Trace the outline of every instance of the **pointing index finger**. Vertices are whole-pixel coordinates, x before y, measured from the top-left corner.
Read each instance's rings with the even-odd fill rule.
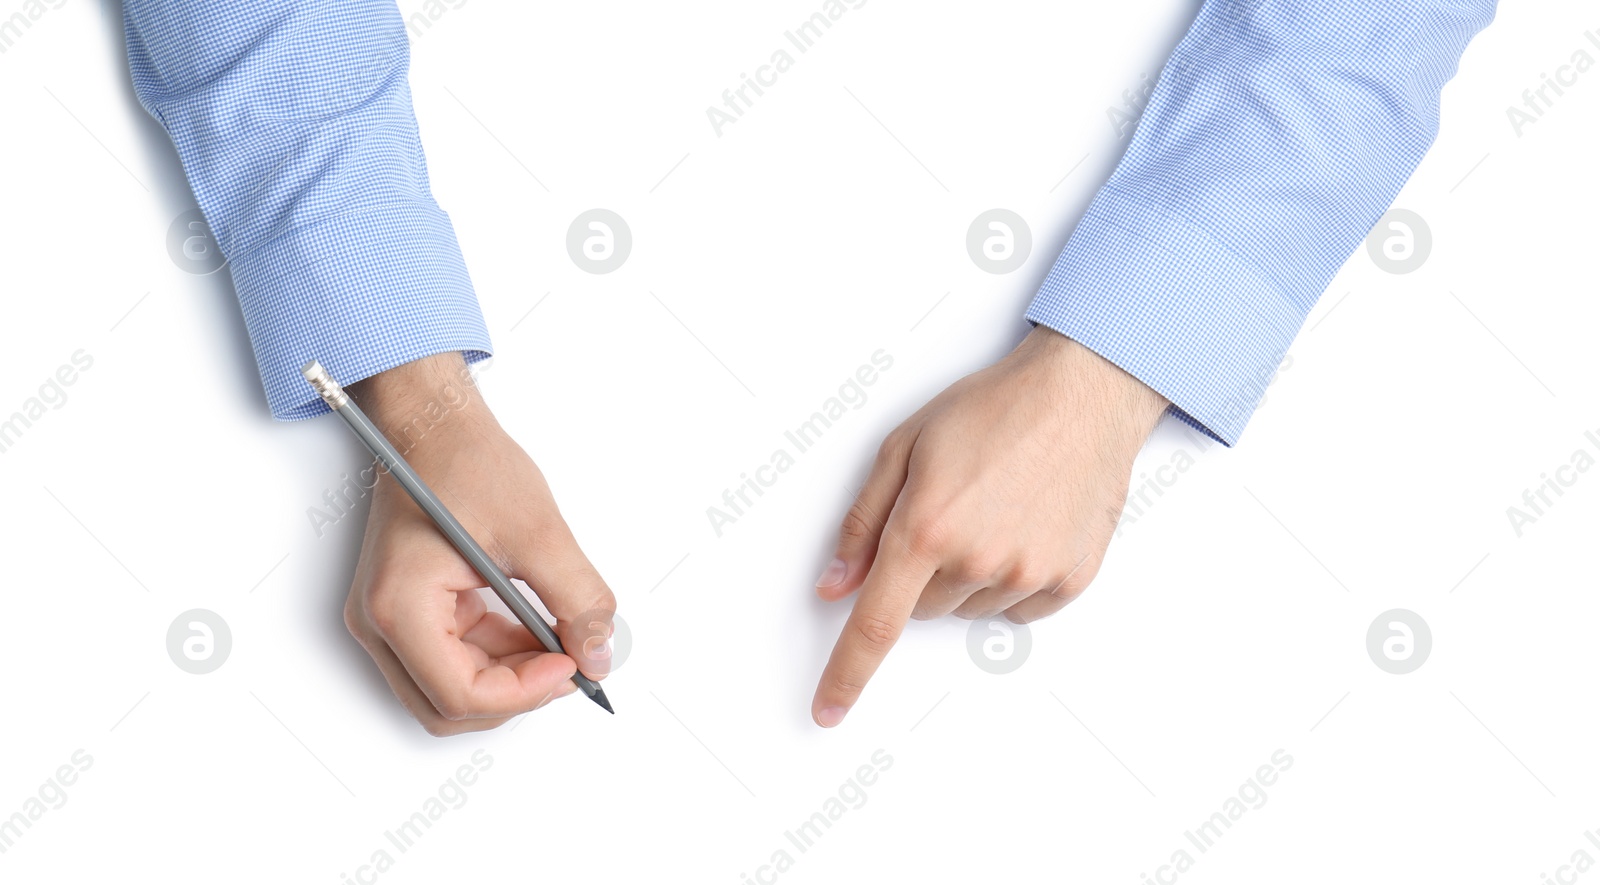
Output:
[[[934,564],[921,562],[891,536],[886,528],[876,557],[822,675],[813,703],[813,718],[822,727],[833,727],[842,720],[899,637],[922,591],[934,574]]]

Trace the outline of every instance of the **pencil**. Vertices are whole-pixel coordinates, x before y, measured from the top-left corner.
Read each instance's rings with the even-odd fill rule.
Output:
[[[523,625],[552,653],[565,653],[558,637],[542,617],[523,596],[366,415],[322,366],[314,359],[302,368],[302,374],[332,410],[341,416],[359,438],[452,544],[482,577]],[[571,680],[592,700],[608,712],[614,711],[601,687],[580,672],[575,672]]]

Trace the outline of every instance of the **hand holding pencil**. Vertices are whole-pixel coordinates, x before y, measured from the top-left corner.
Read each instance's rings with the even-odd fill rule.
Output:
[[[448,353],[411,363],[350,387],[348,393],[371,423],[389,432],[385,436],[488,560],[487,567],[529,584],[557,620],[553,634],[567,653],[551,653],[528,626],[488,610],[478,588],[497,583],[495,576],[481,573],[402,486],[397,472],[381,471],[345,613],[347,627],[378,665],[398,698],[431,734],[443,735],[490,729],[578,688],[610,710],[595,681],[607,675],[614,596],[577,544],[536,465],[497,423],[472,381],[460,354]]]

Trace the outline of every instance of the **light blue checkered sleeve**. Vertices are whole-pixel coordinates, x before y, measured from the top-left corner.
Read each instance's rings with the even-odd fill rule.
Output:
[[[124,26],[133,85],[141,103],[167,130],[219,250],[226,256],[272,414],[283,421],[311,417],[327,410],[299,374],[303,363],[318,358],[340,382],[350,383],[427,355],[460,350],[470,363],[490,355],[490,341],[451,221],[432,197],[408,83],[409,43],[395,0],[252,0],[243,3],[190,0],[123,0]]]
[[[1285,353],[1320,294],[1392,201],[1437,134],[1440,92],[1470,39],[1494,18],[1494,0],[1208,0],[1163,69],[1120,163],[1092,201],[1027,311],[1027,319],[1073,337],[1170,399],[1178,416],[1228,445],[1236,442]]]

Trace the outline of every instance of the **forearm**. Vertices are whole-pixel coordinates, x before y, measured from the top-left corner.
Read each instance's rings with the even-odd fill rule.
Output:
[[[348,0],[338,3],[300,4],[284,1],[239,4],[126,0],[123,8],[131,74],[140,101],[170,134],[201,209],[228,264],[272,411],[280,420],[310,417],[326,410],[297,374],[306,360],[317,359],[345,384],[432,354],[457,350],[473,361],[489,354],[489,337],[450,221],[431,194],[408,85],[409,45],[395,0]]]
[[[1467,43],[1493,17],[1494,0],[1366,0],[1360,3],[1208,0],[1163,71],[1120,165],[1093,201],[1029,308],[1027,317],[1082,342],[1167,396],[1185,418],[1230,445],[1236,440],[1314,302],[1414,170],[1438,130],[1439,94]]]

